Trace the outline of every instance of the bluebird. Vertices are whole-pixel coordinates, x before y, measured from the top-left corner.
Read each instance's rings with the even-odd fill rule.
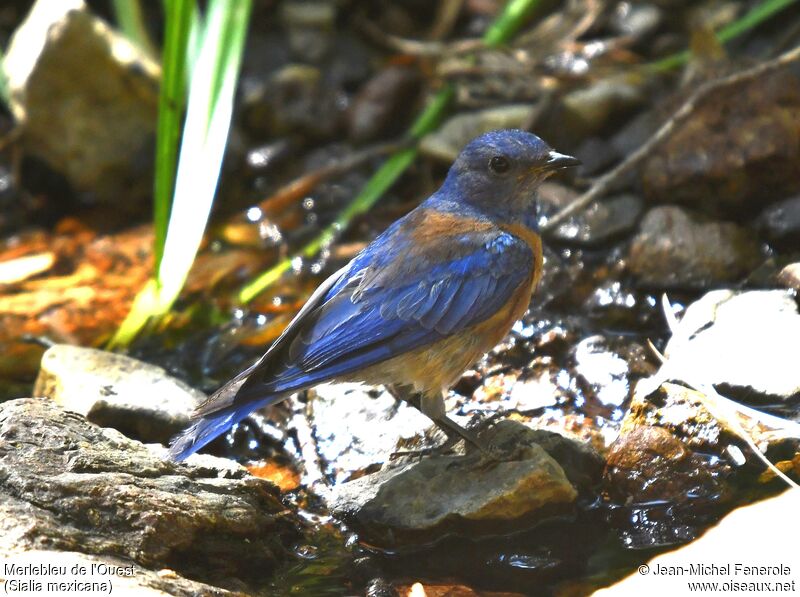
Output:
[[[176,461],[187,457],[257,409],[272,405],[299,391],[333,380],[383,385],[415,405],[452,439],[461,439],[483,448],[477,436],[447,417],[443,395],[475,361],[497,344],[526,310],[542,273],[542,246],[537,224],[536,189],[554,171],[580,163],[575,158],[555,152],[536,135],[519,130],[498,130],[481,135],[466,145],[451,167],[441,188],[408,214],[395,222],[347,264],[321,284],[282,334],[256,363],[231,380],[195,409],[196,422],[173,442],[169,455]]]

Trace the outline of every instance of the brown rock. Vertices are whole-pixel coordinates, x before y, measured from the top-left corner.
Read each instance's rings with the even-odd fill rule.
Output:
[[[652,201],[685,203],[708,213],[739,216],[756,213],[766,202],[778,199],[800,188],[800,79],[794,72],[784,71],[769,74],[733,87],[723,88],[700,102],[693,116],[680,126],[661,148],[645,164],[642,171],[642,181],[646,196]]]

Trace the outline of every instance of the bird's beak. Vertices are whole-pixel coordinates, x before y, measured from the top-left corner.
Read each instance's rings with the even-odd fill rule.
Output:
[[[581,164],[580,160],[574,157],[556,152],[557,151],[549,151],[548,158],[544,165],[545,170],[558,170],[579,165]]]

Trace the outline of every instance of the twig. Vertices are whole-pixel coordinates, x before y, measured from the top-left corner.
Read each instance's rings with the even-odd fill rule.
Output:
[[[428,36],[431,40],[440,40],[445,37],[450,33],[458,18],[463,8],[464,0],[443,0],[439,4],[433,25],[430,30]]]
[[[765,74],[781,68],[800,58],[800,45],[774,59],[730,75],[712,80],[701,85],[692,93],[688,99],[659,129],[651,138],[612,170],[595,180],[590,189],[548,220],[543,227],[544,232],[550,231],[574,214],[586,207],[595,200],[600,198],[607,192],[625,175],[638,165],[673,134],[677,128],[691,117],[699,102],[717,90],[755,79]]]
[[[356,21],[356,26],[367,36],[375,42],[393,51],[412,56],[431,57],[440,57],[444,55],[460,54],[473,52],[487,47],[484,41],[480,39],[469,39],[450,42],[428,41],[412,40],[400,37],[387,32],[366,19],[360,19]]]

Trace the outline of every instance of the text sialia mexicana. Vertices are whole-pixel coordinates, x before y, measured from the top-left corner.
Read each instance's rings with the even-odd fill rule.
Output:
[[[329,381],[353,381],[383,385],[419,398],[418,407],[449,435],[480,445],[473,434],[446,417],[443,394],[469,366],[499,342],[524,313],[542,272],[542,249],[537,223],[535,189],[553,171],[579,163],[575,158],[554,152],[537,136],[517,129],[488,132],[470,142],[454,162],[441,188],[411,212],[394,223],[345,266],[322,283],[286,329],[259,361],[223,386],[194,411],[199,420],[178,437],[171,447],[170,456],[177,460],[187,457],[255,410],[276,403],[295,392]]]

